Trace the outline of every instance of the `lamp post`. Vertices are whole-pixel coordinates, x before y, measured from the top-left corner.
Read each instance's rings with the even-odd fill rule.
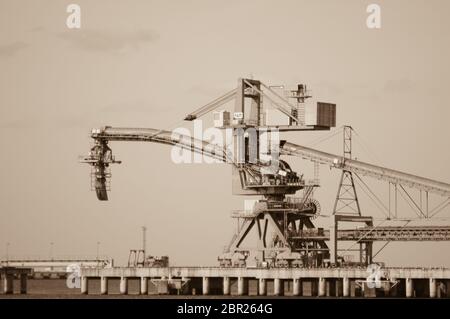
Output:
[[[53,248],[54,242],[50,242],[50,259],[53,260]]]
[[[144,261],[145,263],[146,253],[146,232],[147,228],[144,226],[142,226],[142,246]]]
[[[100,245],[100,243],[101,242],[97,241],[96,252],[96,259],[99,260],[99,251],[100,247],[99,249]]]
[[[8,241],[6,244],[6,260],[8,266],[9,258],[9,248],[10,244]]]

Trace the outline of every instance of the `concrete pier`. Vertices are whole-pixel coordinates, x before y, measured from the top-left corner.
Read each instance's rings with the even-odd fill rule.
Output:
[[[344,277],[343,280],[343,297],[350,297],[350,281],[348,277]]]
[[[294,278],[293,281],[293,293],[292,291],[293,296],[302,296],[302,282],[300,278]]]
[[[12,274],[6,274],[4,277],[4,293],[7,294],[13,294],[13,289],[14,275]]]
[[[389,290],[389,296],[393,297],[397,297],[399,288],[398,290],[399,285],[394,283],[398,282],[396,278],[391,278],[390,281],[391,285],[393,285]]]
[[[362,291],[356,281],[364,281],[367,276],[366,269],[361,267],[331,268],[255,268],[233,267],[128,267],[106,268],[81,268],[81,293],[88,294],[88,279],[100,279],[101,294],[107,294],[109,288],[106,281],[113,278],[120,279],[120,294],[128,293],[128,279],[141,280],[140,288],[132,293],[148,293],[148,282],[143,279],[157,283],[156,294],[168,294],[172,293],[185,294],[198,293],[213,294],[222,293],[227,296],[231,294],[231,283],[237,280],[237,290],[236,295],[243,296],[249,294],[249,281],[257,280],[256,290],[250,293],[263,296],[269,294],[269,282],[273,281],[273,295],[283,295],[285,282],[289,283],[289,295],[300,296],[342,296],[347,298],[355,296],[374,297],[382,295],[396,296],[396,291],[402,294],[396,297],[439,297],[450,298],[450,268],[384,268],[382,277],[383,285],[370,291],[366,288]],[[4,290],[12,291],[7,284],[6,275],[1,277],[5,285]]]
[[[210,287],[209,278],[207,277],[203,277],[202,286],[202,291],[203,295],[208,295],[210,292]]]
[[[4,267],[0,267],[0,277],[3,281],[3,294],[14,294],[14,281],[15,277],[20,278],[20,294],[27,294],[27,279],[31,272],[31,268],[13,267],[8,266]]]
[[[81,279],[81,294],[88,294],[88,277],[84,276],[82,276]]]
[[[390,284],[385,284],[382,286],[383,290],[383,296],[385,297],[389,297],[391,292],[391,288]]]
[[[342,297],[343,293],[343,281],[341,279],[337,278],[336,280],[335,278],[335,296],[338,297]]]
[[[147,295],[148,293],[148,278],[146,277],[141,277],[140,280],[140,294],[143,295]]]
[[[336,280],[332,278],[327,280],[326,281],[326,296],[334,297],[337,296],[337,291]]]
[[[405,281],[405,289],[406,297],[409,298],[413,297],[413,292],[414,294],[413,287],[413,282],[411,278],[406,278]]]
[[[437,296],[437,283],[435,278],[430,278],[429,281],[429,297],[432,298],[436,298]]]
[[[319,278],[318,287],[318,295],[319,297],[323,297],[326,296],[326,282],[325,278],[321,277]]]
[[[189,289],[191,288],[189,282],[190,284],[190,278],[188,277],[182,277],[181,279],[182,285],[182,289],[180,289],[180,293],[187,294],[191,293],[192,290]]]
[[[224,277],[223,280],[223,294],[226,295],[230,295],[231,293],[231,288],[230,290],[231,286],[230,279],[229,277]]]
[[[443,298],[447,297],[447,285],[445,282],[441,281],[439,282],[437,282],[437,292],[436,297],[439,298]]]
[[[27,274],[22,273],[21,275],[20,273],[20,293],[22,294],[26,294],[27,292]]]
[[[258,283],[258,294],[259,296],[263,296],[267,295],[267,286],[266,279],[264,278],[259,278]]]
[[[238,294],[239,296],[248,295],[248,279],[243,277],[238,277]]]
[[[279,278],[275,278],[274,281],[274,295],[277,296],[283,296],[284,294],[284,282],[283,280]]]
[[[108,278],[106,277],[101,277],[100,280],[100,292],[103,296],[104,295],[108,294]]]
[[[313,296],[318,296],[318,279],[314,278],[315,279],[310,279],[308,280],[310,285],[310,295]]]
[[[120,294],[124,294],[122,295],[128,294],[128,278],[123,276],[120,280],[120,284],[119,291],[120,289]]]

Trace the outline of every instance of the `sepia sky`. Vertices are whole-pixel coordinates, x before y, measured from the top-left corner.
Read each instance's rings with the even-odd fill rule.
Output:
[[[189,164],[177,165],[170,161],[170,148],[164,145],[132,143],[112,143],[113,153],[124,163],[112,167],[112,189],[109,202],[99,202],[90,190],[90,167],[78,163],[78,156],[88,153],[91,142],[89,134],[91,128],[105,125],[170,129],[180,126],[184,115],[235,87],[238,77],[253,77],[271,85],[306,83],[318,100],[337,103],[337,126],[352,125],[361,139],[354,147],[358,159],[450,183],[449,121],[450,117],[450,25],[448,1],[403,0],[241,1],[180,1],[0,0],[0,255],[4,257],[9,242],[9,255],[18,257],[49,256],[52,242],[54,256],[95,255],[98,241],[101,255],[113,256],[119,264],[126,261],[129,249],[141,248],[141,225],[148,227],[147,244],[150,255],[169,255],[172,263],[179,265],[213,265],[236,228],[229,212],[243,207],[243,198],[231,196],[231,168],[226,165]],[[450,265],[450,243],[390,243],[376,258],[391,265]],[[325,216],[331,214],[340,172],[322,166],[320,175],[322,186],[316,193]],[[68,29],[66,8],[71,2],[81,5],[81,29]],[[381,5],[381,29],[368,29],[366,8],[371,2]],[[324,132],[286,134],[291,142],[308,145],[330,133]],[[316,146],[323,150],[341,154],[341,136],[337,135]],[[287,159],[296,172],[311,171],[311,164],[298,159]],[[370,202],[361,195],[363,213],[381,218]],[[329,221],[324,217],[314,221],[326,226]],[[382,192],[388,185],[373,185]],[[434,224],[445,222],[440,220],[423,223]],[[440,216],[450,217],[449,209]],[[406,218],[415,214],[402,212]]]

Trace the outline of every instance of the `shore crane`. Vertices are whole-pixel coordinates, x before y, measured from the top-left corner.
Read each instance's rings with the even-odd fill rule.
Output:
[[[320,203],[312,196],[314,188],[319,186],[316,180],[307,180],[293,171],[287,162],[278,158],[275,154],[298,157],[341,170],[346,174],[372,177],[400,187],[404,186],[424,192],[436,194],[445,198],[439,210],[450,204],[450,184],[355,160],[346,156],[332,154],[281,140],[268,142],[269,160],[261,155],[260,149],[263,143],[262,133],[295,131],[299,132],[306,131],[329,130],[336,125],[336,104],[320,102],[314,105],[306,105],[305,101],[311,97],[305,85],[299,84],[295,90],[288,91],[284,96],[259,80],[239,78],[236,88],[186,116],[185,121],[192,121],[234,100],[234,113],[223,110],[214,113],[214,123],[217,128],[232,131],[234,144],[232,150],[225,146],[214,144],[170,131],[147,128],[135,128],[105,127],[92,129],[91,136],[95,143],[88,156],[80,161],[92,165],[92,186],[99,200],[108,200],[109,165],[121,162],[113,156],[109,143],[118,141],[129,142],[133,141],[158,143],[175,146],[181,149],[205,155],[222,162],[231,163],[234,195],[257,195],[262,197],[250,209],[233,213],[232,217],[237,218],[238,230],[218,259],[221,266],[317,267],[327,265],[335,265],[343,262],[338,253],[338,240],[356,241],[360,246],[361,264],[372,264],[372,243],[377,240],[403,240],[393,235],[399,228],[384,228],[384,232],[374,227],[372,217],[359,214],[333,214],[333,226],[328,231],[315,226],[314,219],[320,211]],[[409,227],[401,229],[412,240],[435,240],[434,231],[439,232],[441,240],[450,240],[450,226],[430,229]],[[286,117],[282,123],[268,123],[263,107],[263,100]],[[365,224],[364,228],[356,230],[338,230],[338,222],[359,222]],[[253,228],[257,233],[257,246],[250,248],[243,244]],[[302,197],[286,196],[294,195],[302,190]]]

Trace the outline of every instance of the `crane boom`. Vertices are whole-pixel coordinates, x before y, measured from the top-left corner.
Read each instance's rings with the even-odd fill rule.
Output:
[[[329,165],[334,168],[344,170],[397,184],[401,184],[413,188],[443,196],[450,197],[450,184],[375,165],[356,160],[344,158],[341,156],[325,152],[288,142],[281,144],[280,151],[282,155],[290,155],[299,157],[316,162]],[[160,143],[170,145],[175,145],[183,149],[206,155],[221,161],[226,162],[228,156],[226,148],[187,136],[169,131],[147,128],[127,128],[105,127],[101,129],[93,129],[91,137],[97,140],[114,141],[136,141]],[[98,160],[97,158],[89,157],[84,159],[84,162],[94,162]],[[233,163],[233,160],[228,158],[229,162]]]
[[[306,159],[324,164],[327,164],[335,168],[348,171],[362,175],[371,177],[397,184],[401,184],[413,188],[448,197],[450,197],[450,184],[410,174],[384,167],[371,164],[356,160],[344,158],[340,156],[291,143],[287,142],[282,145],[280,150],[281,154],[297,156]]]
[[[171,145],[209,156],[220,161],[226,161],[227,155],[224,147],[206,142],[186,135],[180,134],[170,131],[147,128],[119,128],[107,126],[101,129],[95,129],[92,131],[91,138],[110,141],[130,141],[151,142]]]
[[[120,161],[116,161],[108,145],[108,141],[132,141],[151,142],[177,146],[182,149],[188,150],[194,153],[203,154],[219,161],[226,162],[229,158],[225,148],[196,139],[185,135],[179,134],[169,131],[146,128],[113,128],[108,126],[98,129],[93,129],[90,136],[95,140],[95,144],[91,149],[89,155],[80,159],[80,162],[88,164],[92,166],[92,187],[96,191],[98,199],[103,201],[108,200],[108,180],[111,175],[108,170],[109,164],[120,163]]]

